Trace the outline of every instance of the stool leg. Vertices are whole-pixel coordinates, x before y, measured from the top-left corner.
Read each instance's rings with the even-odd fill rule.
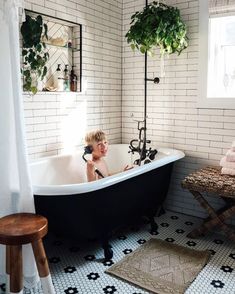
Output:
[[[10,293],[10,246],[8,245],[6,245],[6,293]]]
[[[23,294],[23,281],[22,274],[23,276],[22,263],[22,245],[11,245],[10,248],[10,294]],[[8,255],[9,257],[9,252]]]
[[[55,292],[50,273],[48,264],[47,259],[42,241],[41,239],[32,243],[32,246],[39,274],[42,286],[43,292],[45,294],[55,294]]]

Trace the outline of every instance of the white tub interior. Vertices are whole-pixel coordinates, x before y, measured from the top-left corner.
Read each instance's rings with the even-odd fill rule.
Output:
[[[86,164],[82,158],[83,150],[80,150],[72,154],[63,155],[48,157],[37,160],[31,164],[32,181],[34,185],[60,185],[82,183],[87,182],[86,173]],[[134,160],[134,157],[132,154],[128,153],[128,145],[120,144],[110,145],[108,154],[105,159],[109,168],[109,172],[114,173],[122,171],[127,164],[131,165]],[[89,158],[90,156],[86,154],[86,158]],[[138,158],[136,153],[135,157]]]
[[[70,193],[72,194],[91,191],[103,188],[116,183],[138,175],[172,162],[184,157],[184,153],[180,151],[173,149],[160,148],[153,162],[124,172],[121,172],[127,164],[132,165],[135,159],[138,158],[138,153],[133,154],[129,153],[129,144],[116,144],[114,145],[110,145],[108,154],[105,159],[109,168],[110,173],[118,173],[114,175],[100,180],[88,183],[86,176],[86,164],[82,158],[83,150],[79,150],[73,154],[54,156],[40,159],[33,162],[30,166],[34,193],[39,193],[43,195],[54,195],[52,194],[60,195]]]

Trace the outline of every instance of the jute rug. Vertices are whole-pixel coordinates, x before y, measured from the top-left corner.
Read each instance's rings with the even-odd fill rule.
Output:
[[[210,256],[209,251],[200,251],[187,248],[161,240],[155,239],[150,239],[149,241],[114,265],[107,270],[105,272],[116,276],[141,287],[153,293],[164,294],[177,294],[184,293],[187,288],[206,264]]]

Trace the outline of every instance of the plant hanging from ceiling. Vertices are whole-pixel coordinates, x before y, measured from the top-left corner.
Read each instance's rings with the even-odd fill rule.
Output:
[[[161,56],[168,54],[176,53],[180,54],[188,45],[187,41],[188,37],[186,36],[187,32],[186,26],[181,18],[179,8],[169,6],[165,4],[155,1],[150,4],[146,6],[143,10],[132,15],[131,20],[131,26],[129,30],[126,34],[127,42],[130,43],[133,50],[137,49],[143,54],[147,52],[150,56],[154,55],[155,48],[160,48],[160,52]]]
[[[44,39],[44,38],[48,39],[47,32],[47,25],[43,23],[41,14],[34,18],[29,15],[26,15],[26,20],[22,24],[21,28],[21,32],[23,39],[23,48],[22,52],[23,58],[23,67],[22,71],[23,77],[23,87],[24,91],[28,91],[36,94],[38,90],[37,87],[37,81],[42,80],[45,76],[47,72],[46,62],[47,62],[49,55],[46,51],[46,47],[45,43],[40,40]]]

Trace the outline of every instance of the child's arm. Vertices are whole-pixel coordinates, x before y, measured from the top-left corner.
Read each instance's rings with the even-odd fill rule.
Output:
[[[97,178],[95,171],[95,169],[94,162],[90,160],[87,160],[87,178],[88,182],[95,181]]]
[[[133,166],[127,165],[126,165],[123,170],[117,171],[118,172],[109,173],[109,176],[111,176],[118,173],[122,173],[121,172],[129,170],[133,168]]]
[[[87,176],[88,182],[93,181],[104,178],[104,177],[108,175],[108,174],[104,175],[102,170],[102,172],[96,167],[96,163],[92,162],[94,161],[88,160],[87,163]]]

